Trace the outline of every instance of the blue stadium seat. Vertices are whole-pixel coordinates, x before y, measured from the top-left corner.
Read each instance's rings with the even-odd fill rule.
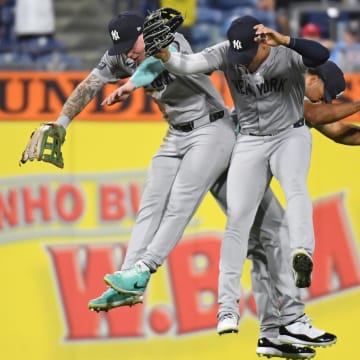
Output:
[[[203,23],[201,24],[196,24],[192,26],[191,31],[191,44],[194,51],[199,51],[206,47],[212,43],[211,31],[213,30],[213,26],[209,24]]]
[[[256,8],[257,6],[257,0],[209,0],[209,4],[211,7],[223,10],[228,10],[233,9],[240,6],[241,7],[249,7]]]
[[[0,29],[0,61],[1,65],[8,68],[12,68],[15,61],[17,61],[17,53],[18,45],[14,31],[14,1],[7,1],[2,7],[0,12],[1,16],[1,20],[2,26]]]
[[[224,24],[222,28],[221,34],[225,37],[228,29],[232,21],[237,18],[242,16],[249,15],[253,16],[259,20],[260,22],[269,27],[276,29],[278,28],[275,12],[269,11],[260,10],[249,7],[238,7],[226,13],[225,18]]]
[[[66,54],[65,48],[63,44],[57,40],[52,35],[46,36],[41,35],[21,38],[17,37],[14,30],[15,16],[14,6],[17,0],[7,0],[0,10],[2,27],[0,30],[0,67],[4,69],[32,69],[55,70],[81,69],[81,63],[80,59]]]
[[[221,24],[223,21],[223,13],[221,10],[215,9],[208,7],[198,7],[196,11],[196,18],[195,23],[197,24],[202,23],[217,24]]]
[[[35,59],[39,56],[46,54],[50,54],[56,51],[61,52],[65,51],[63,44],[56,40],[51,36],[33,36],[35,37],[27,38],[19,40],[19,51],[22,53],[28,54]]]
[[[20,54],[14,51],[13,52],[1,53],[0,55],[0,59],[1,69],[22,70],[30,70],[34,68],[34,65],[31,58],[28,55],[24,54]]]
[[[16,3],[16,0],[7,0],[5,4],[5,5],[10,7],[14,7]]]
[[[79,59],[62,52],[56,52],[42,54],[38,55],[34,62],[35,69],[42,70],[58,71],[69,70],[77,70],[81,68],[81,63]]]
[[[11,47],[16,40],[15,38],[14,27],[14,19],[15,21],[14,14],[14,10],[13,6],[10,6],[7,4],[2,7],[0,14],[1,14],[1,22],[2,24],[0,40],[1,46],[6,48],[4,49],[7,49],[9,45]]]
[[[211,6],[211,2],[213,1],[210,0],[197,0],[197,7],[209,7]]]
[[[221,29],[224,20],[223,13],[221,10],[208,7],[204,6],[198,6],[196,13],[196,17],[195,24],[191,28],[191,44],[194,51],[198,51],[203,49],[208,46],[212,45],[217,42]]]

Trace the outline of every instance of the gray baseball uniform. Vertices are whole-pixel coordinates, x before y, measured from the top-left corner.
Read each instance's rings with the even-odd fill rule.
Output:
[[[311,152],[311,135],[309,130],[304,124],[303,115],[304,75],[306,68],[299,54],[283,46],[271,48],[269,56],[259,67],[255,73],[250,73],[245,67],[230,65],[226,59],[230,42],[226,41],[186,58],[180,54],[173,54],[168,62],[163,65],[172,72],[184,74],[196,72],[211,72],[219,69],[224,72],[233,98],[241,129],[234,150],[228,176],[228,219],[221,254],[219,285],[219,313],[238,313],[238,302],[240,295],[239,281],[247,251],[249,233],[256,211],[273,174],[279,181],[285,194],[287,204],[286,212],[292,249],[302,248],[312,255],[314,248],[314,237],[312,221],[312,205],[306,184]]]
[[[154,157],[150,167],[147,181],[140,208],[132,234],[124,263],[122,269],[128,268],[142,257],[155,267],[162,263],[180,238],[186,225],[206,192],[218,173],[220,168],[224,168],[225,162],[219,159],[218,148],[214,141],[227,144],[226,153],[235,140],[225,132],[226,137],[222,136],[223,120],[212,123],[190,132],[175,131],[172,125],[183,123],[191,118],[202,118],[208,106],[207,102],[221,104],[220,108],[225,108],[217,93],[212,97],[213,87],[206,76],[177,77],[166,72],[154,82],[158,88],[155,92],[153,87],[149,87],[150,92],[159,105],[170,125],[167,135],[159,151]],[[261,269],[266,272],[269,265],[272,279],[276,283],[274,290],[282,306],[281,313],[286,321],[291,321],[303,314],[304,305],[295,298],[291,289],[295,290],[290,271],[284,270],[284,266],[275,269],[271,268],[272,261],[267,261],[266,258],[278,258],[282,251],[277,234],[283,219],[283,211],[270,189],[266,193],[257,215],[251,236],[251,247],[255,250],[250,252],[254,265],[254,269]],[[113,81],[131,74],[135,69],[132,61],[123,56],[110,56],[106,53],[94,73],[106,82]],[[264,336],[272,337],[279,320],[278,309],[271,312],[268,307],[259,305],[264,302],[267,304],[271,302],[265,295],[257,299],[260,319]],[[211,190],[222,208],[226,211],[226,187],[222,177]],[[176,40],[182,51],[189,51],[188,46],[178,34]],[[258,240],[266,246],[266,255]],[[261,281],[258,286],[254,285],[254,289],[264,287]],[[217,163],[209,165],[208,158]],[[205,182],[201,180],[204,174],[208,178]],[[220,128],[211,130],[216,123]],[[165,210],[167,205],[171,205],[170,210]],[[197,151],[193,149],[200,144]],[[192,170],[188,171],[190,162]],[[185,158],[182,154],[189,154]],[[268,288],[273,289],[269,283]],[[281,259],[287,259],[286,255]],[[282,264],[278,260],[276,264]]]
[[[257,314],[260,324],[260,338],[277,338],[279,331],[279,326],[288,324],[304,314],[305,304],[301,301],[299,289],[295,287],[291,269],[288,226],[284,210],[272,191],[268,188],[260,204],[250,235],[247,257],[252,261],[251,276],[252,290],[257,308]],[[221,177],[210,191],[225,212],[227,211],[226,198],[226,177]]]
[[[169,127],[163,142],[151,162],[146,183],[142,197],[140,207],[129,243],[123,269],[130,268],[143,254],[153,271],[165,260],[168,254],[180,239],[187,225],[207,192],[221,174],[227,169],[235,142],[234,124],[220,94],[216,90],[208,76],[202,74],[183,77],[176,76],[165,71],[154,80],[146,89],[157,103]],[[124,56],[111,56],[107,52],[93,73],[107,82],[130,76],[135,70],[135,64]],[[191,48],[181,34],[176,34],[174,45],[185,52],[191,52]]]

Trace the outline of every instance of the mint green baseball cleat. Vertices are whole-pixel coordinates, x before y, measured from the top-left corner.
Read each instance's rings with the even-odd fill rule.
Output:
[[[148,282],[150,278],[150,270],[144,270],[140,264],[136,264],[128,270],[119,271],[112,274],[105,275],[104,279],[105,283],[118,292],[124,294],[142,295],[146,288]]]
[[[113,308],[124,306],[132,306],[139,303],[143,303],[143,297],[140,295],[124,294],[120,294],[115,290],[109,287],[102,295],[97,298],[90,300],[88,304],[89,309],[97,312],[102,311],[107,311]]]

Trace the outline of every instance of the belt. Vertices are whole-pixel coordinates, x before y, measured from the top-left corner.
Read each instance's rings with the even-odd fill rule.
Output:
[[[206,124],[214,122],[224,117],[225,112],[223,110],[209,114],[209,116],[203,117],[197,120],[191,121],[189,122],[172,125],[171,126],[173,129],[185,132],[189,132]]]
[[[285,130],[291,128],[296,128],[304,126],[305,122],[304,118],[302,118],[297,121],[297,122],[294,123],[289,127],[282,129],[279,130],[269,134],[260,134],[250,133],[247,135],[256,136],[272,136],[276,135]]]

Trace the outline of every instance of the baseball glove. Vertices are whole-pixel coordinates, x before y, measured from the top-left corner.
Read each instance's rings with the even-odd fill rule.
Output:
[[[64,167],[63,157],[61,151],[61,145],[64,144],[66,131],[63,126],[55,124],[56,123],[49,123],[43,124],[31,134],[30,139],[21,157],[19,165],[24,164],[28,161],[38,160],[39,161],[43,161],[51,163],[60,168]]]
[[[169,8],[161,8],[150,13],[146,18],[143,25],[143,36],[145,45],[145,49],[146,55],[151,56],[157,53],[163,48],[167,47],[174,39],[174,33],[179,26],[183,23],[184,19],[183,15],[179,11],[175,9]]]

